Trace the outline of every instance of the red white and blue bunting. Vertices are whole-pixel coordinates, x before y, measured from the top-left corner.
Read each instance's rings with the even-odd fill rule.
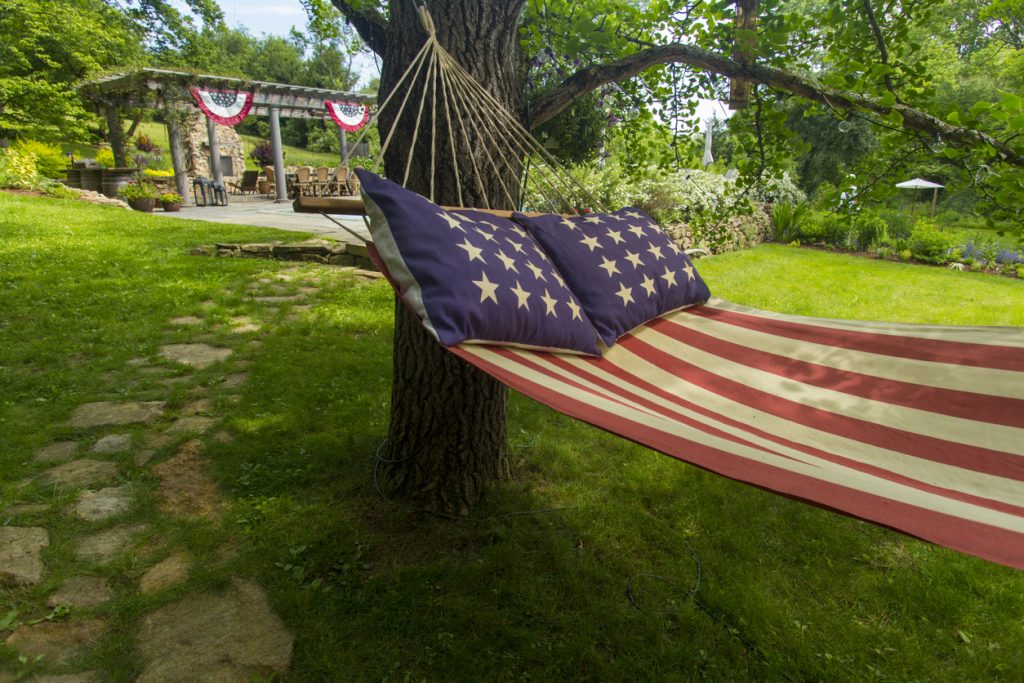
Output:
[[[331,117],[339,127],[348,132],[354,132],[365,126],[369,120],[370,116],[370,109],[368,105],[355,103],[325,101],[326,107]]]
[[[191,92],[198,106],[206,115],[210,119],[217,123],[228,126],[233,126],[242,121],[248,114],[253,104],[253,93],[236,91],[216,90],[194,87]]]

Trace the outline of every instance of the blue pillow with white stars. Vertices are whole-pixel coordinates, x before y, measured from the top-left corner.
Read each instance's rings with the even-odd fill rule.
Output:
[[[648,215],[631,208],[608,214],[590,214],[568,217],[549,214],[532,216],[516,213],[512,216],[540,243],[580,301],[603,342],[609,347],[621,336],[638,326],[668,312],[707,301],[711,293],[689,258]]]
[[[538,349],[600,355],[597,333],[583,311],[582,306],[538,244],[516,222],[485,212],[469,210],[445,210],[423,197],[373,173],[357,169],[374,246],[403,303],[419,316],[425,328],[445,346],[463,343],[492,343]]]

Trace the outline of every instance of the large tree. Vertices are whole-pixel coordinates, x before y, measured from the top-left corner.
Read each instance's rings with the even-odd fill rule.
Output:
[[[761,84],[754,94],[758,118],[771,112],[759,98],[796,95],[840,113],[856,110],[887,125],[957,148],[974,148],[992,163],[1024,167],[1024,148],[1013,134],[1024,119],[985,130],[943,119],[910,104],[921,93],[923,78],[909,27],[938,4],[933,0],[887,2],[883,12],[875,11],[871,0],[832,0],[799,3],[805,14],[782,11],[779,0],[762,0],[755,50],[750,49],[754,36],[749,29],[734,30],[732,8],[726,3],[676,1],[613,3],[602,0],[485,0],[431,0],[428,4],[440,44],[487,89],[531,128],[542,125],[596,90],[614,85],[616,92],[636,103],[666,102],[722,89],[719,76]],[[505,411],[506,389],[441,348],[401,306],[396,306],[392,414],[385,459],[390,462],[390,484],[396,493],[424,507],[451,514],[466,514],[490,483],[509,474]],[[331,0],[383,62],[380,89],[381,101],[393,90],[427,36],[412,1]],[[435,171],[435,195],[442,204],[457,204],[453,167],[468,160],[485,140],[459,139],[453,152],[445,145],[438,148],[434,167],[425,131],[415,146],[411,125],[398,128],[385,158],[385,172],[401,179],[410,149],[414,156],[407,186],[426,194]],[[555,86],[532,92],[531,69],[550,69],[555,62],[565,73]],[[393,112],[383,112],[380,130],[390,130]],[[755,143],[763,153],[771,144],[761,137]],[[500,179],[491,177],[492,191]]]

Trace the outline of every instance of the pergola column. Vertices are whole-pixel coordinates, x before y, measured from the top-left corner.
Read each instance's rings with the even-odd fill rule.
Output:
[[[111,102],[104,106],[108,130],[108,140],[111,146],[114,158],[115,166],[122,168],[127,167],[127,161],[125,153],[124,138],[119,108]]]
[[[165,122],[168,134],[168,140],[173,167],[175,174],[175,183],[176,191],[182,196],[184,205],[192,206],[194,203],[189,193],[187,171],[181,131],[181,122],[180,115],[172,100],[166,103],[165,114]]]
[[[273,106],[269,106],[269,113],[270,127],[272,148],[274,159],[274,168],[276,192],[276,202],[287,202],[287,193],[282,142],[280,128],[280,108]]]
[[[211,119],[207,117],[208,140],[210,152],[210,162],[211,170],[214,182],[223,186],[223,177],[219,147],[216,128],[216,123]]]
[[[339,126],[338,125],[341,165],[347,168],[349,164],[348,161],[347,138],[345,129]]]

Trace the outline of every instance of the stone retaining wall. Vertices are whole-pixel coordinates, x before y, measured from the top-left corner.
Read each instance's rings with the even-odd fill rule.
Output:
[[[312,262],[330,265],[353,267],[376,271],[376,266],[369,257],[367,247],[363,245],[331,242],[324,240],[312,240],[304,242],[290,243],[277,242],[244,244],[218,243],[193,249],[191,254],[224,257],[264,258],[293,261]]]

